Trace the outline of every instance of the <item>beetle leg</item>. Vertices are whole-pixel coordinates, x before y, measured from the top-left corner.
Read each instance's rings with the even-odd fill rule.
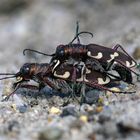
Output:
[[[10,96],[14,95],[16,91],[20,88],[21,83],[19,84],[15,87],[14,91],[5,97],[2,101],[3,102],[4,101],[8,101],[10,97]]]
[[[113,65],[114,63],[114,59],[110,62],[109,63],[107,66],[106,71],[109,71]]]
[[[129,56],[135,63],[135,67],[137,64],[137,63],[134,58],[129,55],[120,44],[118,44],[113,47],[114,50],[118,50],[119,47],[127,56]]]
[[[76,96],[75,91],[74,93],[75,89],[74,91],[75,86],[74,88],[75,84],[76,83],[72,84],[72,92],[70,93],[73,100],[74,98],[79,104],[80,102]]]
[[[33,90],[38,90],[40,89],[36,86],[34,85],[30,85],[25,84],[21,85],[20,84],[19,88],[25,88]]]
[[[109,71],[112,66],[114,63],[115,62],[116,62],[123,66],[126,70],[130,71],[139,77],[140,77],[140,74],[137,73],[123,64],[122,62],[116,59],[113,59],[108,65],[106,71]],[[118,73],[120,74],[119,71]]]
[[[72,77],[72,81],[74,81],[75,83],[76,79],[76,67],[74,65],[73,70]]]
[[[113,61],[115,61],[121,65],[125,68],[133,73],[138,76],[140,76],[140,74],[137,73],[123,64],[121,61],[113,59],[115,60]]]
[[[114,91],[107,88],[94,82],[85,82],[86,84],[90,86],[95,88],[95,87],[99,89],[105,90],[113,93],[125,93],[123,94],[128,93],[126,94],[130,93],[129,94],[135,93],[135,90],[134,92],[130,92],[129,90],[129,92],[123,91]]]
[[[132,82],[133,80],[131,71],[128,69],[127,69],[124,67],[120,65],[115,65],[117,64],[114,65],[112,70],[118,71],[117,72],[120,76],[120,80],[121,80],[128,83],[129,84],[134,84]]]
[[[82,92],[81,97],[81,102],[82,104],[85,98],[85,94],[86,86],[84,82],[81,88],[81,94]]]

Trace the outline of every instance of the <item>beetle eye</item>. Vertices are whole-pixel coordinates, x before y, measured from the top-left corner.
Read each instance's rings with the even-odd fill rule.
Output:
[[[60,55],[63,55],[64,54],[64,50],[61,50],[60,53]]]
[[[60,56],[63,56],[65,52],[64,50],[64,46],[63,45],[59,45],[61,46],[58,46],[56,50],[56,54]]]
[[[30,69],[28,68],[30,67],[24,67],[21,69],[21,73],[24,74],[28,74]]]
[[[25,73],[26,71],[28,74],[29,70],[29,67],[26,67],[25,69]]]
[[[26,71],[29,71],[29,67],[28,68],[27,66]]]

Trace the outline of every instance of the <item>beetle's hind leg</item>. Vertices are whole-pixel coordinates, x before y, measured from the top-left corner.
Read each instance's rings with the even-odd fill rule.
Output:
[[[108,88],[104,86],[98,84],[94,82],[85,82],[86,84],[94,88],[96,88],[107,91],[114,93],[122,93],[127,94],[125,93],[130,94],[137,92],[135,91],[131,91],[133,92],[129,91],[128,92],[124,91],[115,91]]]
[[[136,65],[137,63],[134,58],[130,56],[120,44],[118,44],[113,47],[114,50],[118,50],[119,48],[129,57],[135,62]]]
[[[130,70],[125,68],[126,67],[123,67],[119,65],[114,65],[113,70],[117,71],[120,76],[121,80],[128,83],[128,84],[132,84],[133,78],[132,80],[132,75]]]

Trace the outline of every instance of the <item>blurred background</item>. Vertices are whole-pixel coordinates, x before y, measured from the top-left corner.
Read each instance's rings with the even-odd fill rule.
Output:
[[[136,48],[139,49],[140,39],[140,0],[0,0],[0,72],[10,72],[17,71],[24,63],[29,62],[49,62],[49,57],[44,56],[36,54],[29,54],[29,53],[25,56],[23,56],[22,51],[26,48],[35,49],[49,54],[54,53],[56,46],[60,44],[66,44],[70,42],[73,38],[75,34],[76,22],[79,21],[80,25],[80,31],[89,31],[93,33],[95,37],[91,38],[87,35],[82,35],[81,39],[81,43],[86,44],[91,43],[95,43],[109,47],[119,44],[123,45],[127,51],[132,55]],[[133,55],[139,55],[138,53]]]

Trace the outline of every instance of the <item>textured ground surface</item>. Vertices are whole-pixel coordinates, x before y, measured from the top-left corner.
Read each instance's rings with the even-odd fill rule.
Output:
[[[80,29],[93,32],[94,38],[86,36],[81,37],[81,42],[87,44],[91,42],[111,47],[118,43],[123,45],[129,54],[133,54],[136,48],[135,57],[139,58],[140,54],[139,50],[140,46],[140,2],[137,0],[129,1],[131,0],[105,0],[107,1],[99,0],[76,0],[67,1],[61,0],[39,0],[23,0],[21,3],[17,0],[11,0],[11,3],[7,0],[0,0],[0,72],[17,72],[22,65],[27,62],[48,62],[50,58],[34,54],[22,55],[23,49],[28,48],[35,49],[49,53],[53,53],[57,45],[70,43],[75,33],[75,25],[76,21],[80,21]],[[48,95],[51,91],[47,89],[39,93],[27,90],[18,90],[17,94],[7,102],[0,102],[0,140],[20,140],[65,140],[95,140],[114,139],[121,140],[125,139],[130,140],[132,139],[139,140],[140,134],[140,83],[136,82],[135,77],[133,82],[137,85],[131,89],[138,91],[133,94],[121,94],[116,96],[108,92],[106,96],[100,92],[98,102],[92,105],[84,104],[80,105],[75,101],[70,101],[70,104],[64,107],[62,106],[66,98],[62,98],[56,94],[55,96]],[[0,82],[0,99],[2,99],[2,95],[8,94],[12,91],[11,86],[14,81],[11,79]],[[95,93],[94,99],[98,98]]]

